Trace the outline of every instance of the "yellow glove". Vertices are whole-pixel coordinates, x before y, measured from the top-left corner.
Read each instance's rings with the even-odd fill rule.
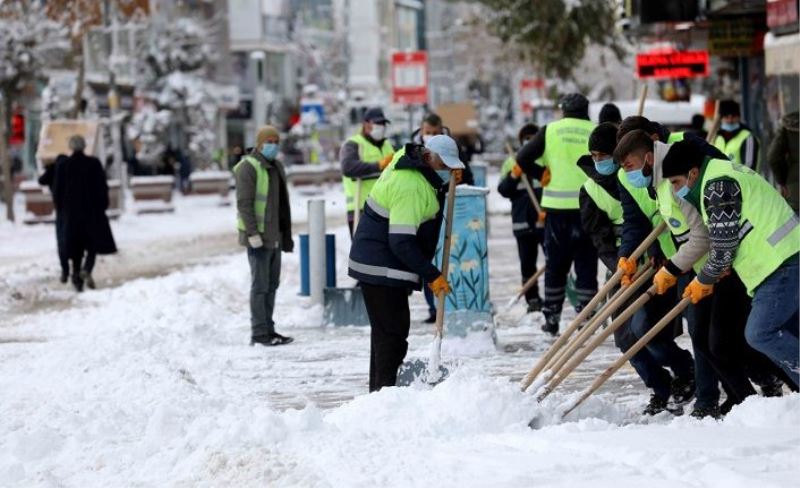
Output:
[[[542,187],[544,187],[548,186],[551,180],[551,174],[549,168],[545,168],[545,169],[540,179],[540,184],[541,182]]]
[[[451,290],[449,285],[443,275],[441,275],[432,282],[427,284],[437,298],[441,293],[449,294]]]
[[[713,293],[714,284],[705,285],[699,282],[695,277],[685,289],[683,294],[683,298],[690,298],[692,303],[696,304],[703,299]]]
[[[454,169],[456,170],[451,170],[451,177],[455,179],[456,183],[456,184],[460,184],[463,180],[463,170],[459,169]]]
[[[522,168],[517,164],[516,164],[512,167],[511,172],[511,176],[515,179],[519,179],[521,176],[523,172]]]
[[[673,286],[677,283],[677,277],[670,273],[665,267],[661,267],[655,275],[653,279],[653,283],[655,286],[657,295],[662,295],[665,293]]]
[[[389,155],[379,162],[379,166],[380,170],[384,170],[391,162],[393,160],[394,154],[389,154]]]

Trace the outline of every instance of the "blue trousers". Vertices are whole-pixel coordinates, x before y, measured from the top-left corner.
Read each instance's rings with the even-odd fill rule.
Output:
[[[745,329],[745,337],[749,345],[765,355],[786,372],[790,379],[798,385],[798,358],[800,354],[798,342],[798,257],[794,256],[784,263],[763,282],[755,290],[752,302],[752,307]]]

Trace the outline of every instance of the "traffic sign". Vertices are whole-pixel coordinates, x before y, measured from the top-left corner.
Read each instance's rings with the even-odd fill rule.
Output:
[[[545,87],[544,80],[539,78],[525,78],[520,80],[520,92],[521,108],[523,113],[531,113],[533,109],[535,101],[541,98],[540,95]]]
[[[428,100],[427,94],[428,82],[428,60],[426,51],[411,51],[407,52],[397,52],[392,55],[392,88],[393,102],[404,104],[426,104]]]

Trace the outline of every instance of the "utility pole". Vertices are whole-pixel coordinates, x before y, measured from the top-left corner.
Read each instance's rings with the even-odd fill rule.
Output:
[[[117,36],[119,31],[116,16],[111,13],[111,0],[104,0],[104,23],[107,43],[109,79],[108,100],[110,112],[110,127],[112,139],[112,145],[113,163],[117,171],[120,184],[120,210],[124,212],[127,186],[127,173],[123,159],[121,146],[119,98],[116,82],[116,75],[115,71]]]

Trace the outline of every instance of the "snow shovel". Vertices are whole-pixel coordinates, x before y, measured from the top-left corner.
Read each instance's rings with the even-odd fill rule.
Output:
[[[626,295],[625,292],[631,286],[622,286],[614,295],[583,328],[573,341],[569,343],[547,367],[550,371],[551,375],[557,372],[566,362],[596,331],[618,308],[624,304],[630,294]],[[648,263],[639,269],[633,279],[634,283],[653,266]]]
[[[556,354],[568,341],[571,336],[578,328],[590,315],[600,303],[622,279],[623,274],[621,270],[617,270],[586,306],[581,311],[567,328],[557,339],[544,355],[540,359],[531,370],[523,379],[521,383],[521,387],[522,391],[526,391],[537,377],[544,369],[547,364],[553,359]],[[656,239],[666,228],[666,224],[663,222],[657,226],[631,254],[630,259],[638,260]]]
[[[675,318],[686,309],[691,302],[690,298],[684,298],[627,351],[610,366],[598,376],[595,380],[581,395],[578,399],[571,404],[567,410],[561,415],[562,419],[581,404],[598,389],[632,357],[648,344],[658,333],[668,325],[672,323]]]
[[[436,385],[445,379],[449,374],[449,370],[441,364],[441,348],[443,333],[446,293],[440,293],[437,297],[437,303],[434,339],[430,349],[430,357],[428,363],[420,359],[404,363],[399,367],[396,385],[401,386],[406,386],[411,384],[418,378],[432,385]],[[447,201],[447,209],[445,225],[445,234],[443,246],[441,274],[447,279],[449,275],[449,264],[456,183],[455,178],[451,175],[448,186]]]
[[[536,284],[538,280],[545,271],[545,267],[540,267],[534,274],[531,278],[529,278],[517,293],[506,305],[504,310],[507,312],[526,294],[528,290]]]

